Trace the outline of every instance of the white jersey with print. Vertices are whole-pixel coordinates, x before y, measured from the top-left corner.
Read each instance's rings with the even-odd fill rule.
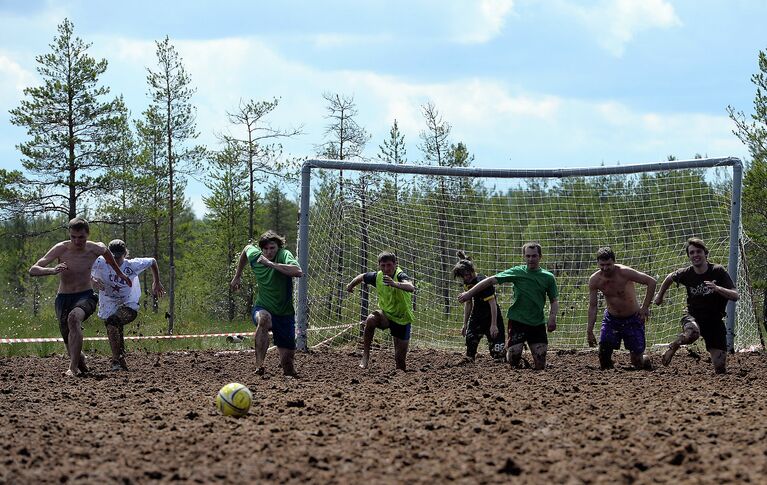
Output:
[[[94,263],[91,276],[104,282],[105,289],[99,291],[99,299],[98,318],[106,319],[116,312],[120,305],[124,305],[138,311],[141,292],[138,276],[155,262],[154,258],[136,258],[124,260],[120,267],[121,271],[132,280],[132,287],[128,286],[126,281],[118,277],[112,267],[107,264],[103,257],[99,257]]]

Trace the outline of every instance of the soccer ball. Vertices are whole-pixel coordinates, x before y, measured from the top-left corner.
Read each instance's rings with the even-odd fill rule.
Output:
[[[215,399],[216,407],[223,415],[228,416],[240,417],[247,414],[252,402],[252,392],[245,386],[238,383],[230,383],[221,388]]]

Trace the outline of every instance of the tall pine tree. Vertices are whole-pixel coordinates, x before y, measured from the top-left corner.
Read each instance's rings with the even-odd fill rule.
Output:
[[[19,107],[10,111],[12,124],[25,127],[31,139],[17,146],[24,158],[21,162],[29,175],[25,204],[30,213],[57,212],[74,219],[84,208],[84,199],[89,196],[95,197],[110,189],[109,179],[103,173],[119,157],[121,145],[130,132],[127,120],[127,111],[121,97],[105,100],[110,91],[108,87],[99,85],[99,77],[107,70],[107,61],[103,59],[98,61],[87,54],[90,45],[74,35],[74,25],[66,18],[58,28],[58,34],[51,45],[51,52],[36,57],[38,71],[43,81],[42,86],[26,88],[24,92],[26,99],[22,100]]]

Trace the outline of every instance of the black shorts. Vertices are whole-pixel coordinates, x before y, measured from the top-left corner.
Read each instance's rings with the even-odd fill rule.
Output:
[[[83,322],[96,311],[98,303],[98,296],[91,289],[76,293],[64,293],[58,294],[55,300],[55,309],[60,331],[65,343],[68,343],[68,338],[69,330],[68,321],[69,313],[76,308],[82,309],[85,314]]]
[[[503,319],[501,315],[497,315],[497,320],[498,334],[494,339],[491,335],[490,330],[491,325],[490,318],[481,319],[480,321],[476,321],[472,318],[469,319],[465,338],[467,350],[467,356],[473,358],[476,356],[479,343],[483,335],[487,340],[489,351],[493,358],[502,358],[505,350],[505,332]]]
[[[698,326],[701,336],[704,340],[706,348],[709,351],[713,349],[724,351],[727,349],[726,331],[726,327],[722,318],[711,317],[701,318],[700,316],[696,318],[687,313],[682,319],[683,327],[686,320],[693,320]]]
[[[509,321],[509,345],[512,346],[521,344],[526,342],[529,344],[548,344],[546,325],[530,325],[515,321]]]

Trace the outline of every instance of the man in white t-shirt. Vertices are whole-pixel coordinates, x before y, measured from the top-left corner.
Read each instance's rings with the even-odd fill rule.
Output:
[[[164,293],[164,289],[160,281],[158,265],[154,258],[139,258],[125,259],[128,255],[127,247],[122,240],[117,239],[109,242],[109,249],[124,275],[131,279],[132,286],[128,285],[106,262],[103,257],[99,257],[95,262],[92,268],[93,285],[99,292],[98,317],[105,321],[107,332],[112,353],[112,370],[128,370],[125,358],[123,327],[137,318],[141,290],[138,276],[147,268],[151,268],[153,277],[152,288],[152,294],[157,297],[161,297]]]

